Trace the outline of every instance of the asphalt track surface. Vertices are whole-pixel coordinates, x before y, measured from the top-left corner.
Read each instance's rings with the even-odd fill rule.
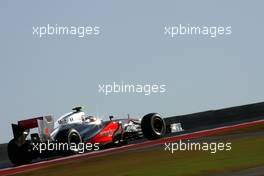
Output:
[[[87,157],[94,157],[101,156],[114,153],[145,148],[157,145],[162,145],[165,143],[174,142],[180,140],[197,138],[215,134],[222,132],[254,125],[259,124],[264,124],[264,119],[260,119],[262,120],[258,120],[250,122],[244,122],[239,124],[231,125],[224,126],[200,131],[187,133],[185,134],[181,134],[173,136],[165,137],[157,140],[149,141],[146,140],[138,143],[130,144],[124,146],[106,149],[104,150],[96,151],[65,157],[56,158],[37,162],[25,165],[14,167],[16,166],[10,166],[10,165],[6,168],[0,169],[0,175],[7,175],[19,173],[34,169],[35,169],[48,166],[59,163],[74,160],[76,160]]]

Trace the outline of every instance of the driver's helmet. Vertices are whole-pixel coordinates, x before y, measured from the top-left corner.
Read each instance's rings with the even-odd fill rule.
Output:
[[[91,123],[89,122],[96,122],[94,121],[98,120],[98,118],[94,116],[86,116],[85,118],[85,122]]]

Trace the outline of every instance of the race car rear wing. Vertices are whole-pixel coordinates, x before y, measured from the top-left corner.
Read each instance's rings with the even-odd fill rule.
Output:
[[[43,117],[39,117],[23,120],[17,122],[19,123],[15,124],[12,124],[12,128],[14,139],[15,140],[17,144],[21,144],[22,145],[25,141],[27,136],[28,136],[30,129],[37,128],[38,126],[38,132],[39,130],[38,137],[39,139],[44,142],[50,139],[50,134],[54,128],[54,121],[52,116],[41,116]]]

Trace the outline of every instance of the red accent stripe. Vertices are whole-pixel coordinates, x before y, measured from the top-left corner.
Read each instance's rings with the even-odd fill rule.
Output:
[[[37,120],[41,120],[44,118],[42,117],[36,117],[38,118],[34,118],[18,121],[19,128],[20,127],[24,129],[29,129],[38,127],[38,125]]]
[[[68,157],[61,158],[45,161],[43,161],[26,165],[10,168],[1,169],[0,171],[0,175],[6,175],[18,173],[38,168],[50,166],[51,165],[60,162],[70,161],[74,159],[79,159],[87,157],[92,157],[104,155],[111,153],[115,153],[123,151],[126,151],[130,149],[134,149],[161,144],[165,143],[166,142],[173,142],[179,140],[194,138],[203,137],[201,136],[206,136],[232,130],[255,125],[258,124],[264,124],[264,119],[260,120],[233,125],[216,128],[207,130],[204,130],[187,134],[185,134],[164,138],[160,138],[162,139],[152,141],[148,141],[136,144],[132,144],[116,148],[112,148],[100,151],[96,151],[88,153],[70,156]]]

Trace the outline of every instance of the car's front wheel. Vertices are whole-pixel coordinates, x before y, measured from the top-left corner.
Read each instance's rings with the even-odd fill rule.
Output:
[[[141,121],[141,127],[144,137],[145,137],[150,140],[152,140],[160,138],[165,135],[166,129],[166,125],[164,121],[161,116],[157,113],[151,113],[144,116]]]

